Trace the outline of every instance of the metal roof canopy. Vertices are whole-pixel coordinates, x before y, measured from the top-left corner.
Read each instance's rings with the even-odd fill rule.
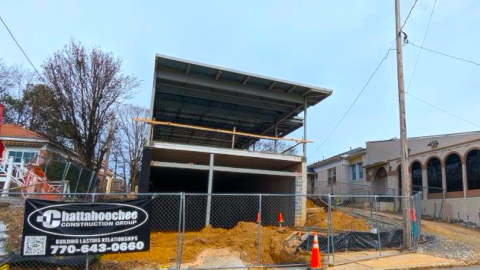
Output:
[[[156,120],[221,129],[232,130],[261,135],[275,136],[275,126],[277,126],[278,136],[283,137],[303,126],[303,118],[296,116],[304,111],[305,98],[308,102],[308,107],[315,105],[330,95],[332,90],[252,74],[157,54],[155,59],[154,90],[152,94],[151,116]],[[232,135],[167,126],[154,126],[153,140],[188,144],[231,148],[232,143]],[[247,148],[258,139],[238,136],[235,140],[235,148]]]

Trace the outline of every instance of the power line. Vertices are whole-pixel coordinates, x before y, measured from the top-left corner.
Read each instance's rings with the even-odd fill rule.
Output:
[[[423,38],[421,47],[423,48],[424,44],[429,28],[434,12],[436,5],[437,0],[435,0],[429,19],[425,33]],[[421,53],[423,49],[420,49],[420,50],[417,57],[413,71],[411,76],[409,82],[406,92],[407,94],[409,91],[409,89],[410,87],[415,74],[416,70],[420,57]]]
[[[412,12],[416,5],[418,0],[415,0],[415,1],[410,10],[401,28],[401,30],[403,29],[409,18]]]
[[[308,158],[312,157],[326,142],[328,140],[338,127],[343,121],[349,112],[362,94],[379,69],[380,67],[383,63],[388,57],[390,51],[395,50],[390,47],[386,54],[382,59],[361,90],[347,110],[339,121],[328,135],[320,145],[320,146],[316,148],[316,149]]]
[[[419,46],[411,42],[408,42],[407,45],[409,44],[413,46],[421,49],[427,51],[437,54],[447,57],[451,58],[465,62],[470,63],[475,65],[480,66],[480,63],[475,62],[473,61],[458,57],[447,54],[429,49],[422,46]]]
[[[0,19],[7,30],[19,48],[28,61],[35,71],[39,77],[39,78],[43,80],[43,78],[40,74],[36,68],[33,64],[32,62],[23,49],[16,39],[13,34],[8,27],[1,16],[0,15]]]
[[[409,93],[405,93],[408,95],[426,104],[443,112],[460,120],[475,126],[480,128],[480,125],[465,119],[461,117],[447,111],[437,106],[422,99]]]

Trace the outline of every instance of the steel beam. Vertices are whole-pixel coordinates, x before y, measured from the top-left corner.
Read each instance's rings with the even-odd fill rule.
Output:
[[[263,88],[254,86],[240,85],[223,81],[219,81],[209,80],[201,76],[189,75],[175,73],[160,69],[157,73],[157,78],[159,79],[182,83],[195,85],[217,89],[224,91],[250,95],[260,97],[299,104],[303,104],[303,97],[295,95],[291,95],[284,93],[276,93],[267,91]]]
[[[171,85],[165,83],[157,82],[157,86],[156,91],[161,92],[172,94],[198,98],[222,102],[247,106],[251,107],[283,112],[287,112],[296,106],[293,105],[276,103],[277,102],[271,102],[239,96],[235,96],[222,93],[213,92],[208,90],[196,89],[189,87]]]
[[[246,85],[250,79],[251,77],[250,76],[246,76],[242,82],[242,85]]]
[[[274,123],[277,117],[273,116],[255,113],[251,113],[240,111],[225,109],[221,108],[211,107],[207,105],[193,104],[186,103],[182,104],[178,102],[171,100],[162,99],[157,95],[155,103],[157,105],[163,107],[175,109],[181,109],[204,113],[212,113],[220,115],[239,117],[250,119],[261,120],[259,121]]]
[[[294,172],[283,171],[265,170],[244,168],[240,168],[219,166],[213,166],[212,159],[213,154],[211,154],[210,161],[210,165],[198,165],[190,163],[180,163],[168,162],[152,161],[151,166],[157,167],[170,168],[185,169],[200,170],[209,171],[209,186],[210,184],[210,171],[221,172],[243,173],[248,174],[255,174],[268,175],[281,176],[296,177],[296,173]]]
[[[215,77],[215,81],[218,81],[220,79],[222,72],[221,70],[218,70]]]

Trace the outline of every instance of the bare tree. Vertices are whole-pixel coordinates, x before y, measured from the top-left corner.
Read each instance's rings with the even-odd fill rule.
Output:
[[[2,80],[3,85],[1,88],[4,93],[0,96],[0,101],[5,107],[5,113],[4,122],[8,123],[20,125],[37,132],[42,133],[46,132],[45,127],[49,126],[46,122],[52,119],[52,111],[49,107],[48,101],[51,97],[50,92],[44,85],[38,83],[38,79],[35,73],[29,70],[17,65],[5,68],[0,65],[0,72],[4,78]]]
[[[55,109],[55,120],[51,125],[49,137],[65,146],[73,148],[86,167],[98,171],[100,168],[107,149],[107,142],[114,136],[108,130],[108,123],[111,115],[120,102],[132,96],[133,90],[139,86],[140,82],[135,76],[124,74],[122,70],[122,59],[117,57],[110,53],[102,51],[99,47],[87,48],[79,42],[71,40],[69,44],[57,51],[42,64],[44,78],[52,94],[52,100],[49,105]]]
[[[275,153],[275,142],[272,140],[260,140],[255,143],[255,151]],[[277,142],[277,152],[279,153],[283,153],[281,152],[285,151],[284,155],[285,154],[293,155],[298,154],[297,148],[294,148],[288,149],[294,144],[290,143],[290,144],[285,141],[279,140]]]
[[[6,65],[4,61],[0,57],[0,96],[2,96],[6,94],[9,89],[13,86],[12,73],[12,69],[11,67]]]
[[[143,147],[148,135],[148,123],[135,121],[132,118],[149,118],[149,109],[142,107],[129,104],[122,106],[117,117],[117,123],[118,127],[114,147],[114,157],[117,152],[124,164],[124,173],[128,172],[128,179],[131,191],[134,191],[138,181],[143,153]]]

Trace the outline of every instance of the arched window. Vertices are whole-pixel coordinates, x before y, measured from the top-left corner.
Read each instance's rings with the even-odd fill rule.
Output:
[[[473,150],[468,153],[466,161],[467,177],[468,188],[469,190],[480,189],[480,150]]]
[[[445,166],[446,172],[446,176],[447,192],[463,191],[462,168],[461,159],[459,155],[455,154],[450,154],[446,160]]]
[[[428,191],[430,194],[433,193],[442,193],[442,178],[441,161],[437,158],[431,158],[428,162],[427,166],[428,184],[429,188]]]
[[[422,168],[420,163],[418,162],[414,162],[411,166],[412,172],[411,170],[412,177],[411,175],[412,181],[412,185],[411,189],[413,193],[414,194],[421,191],[422,189]]]

